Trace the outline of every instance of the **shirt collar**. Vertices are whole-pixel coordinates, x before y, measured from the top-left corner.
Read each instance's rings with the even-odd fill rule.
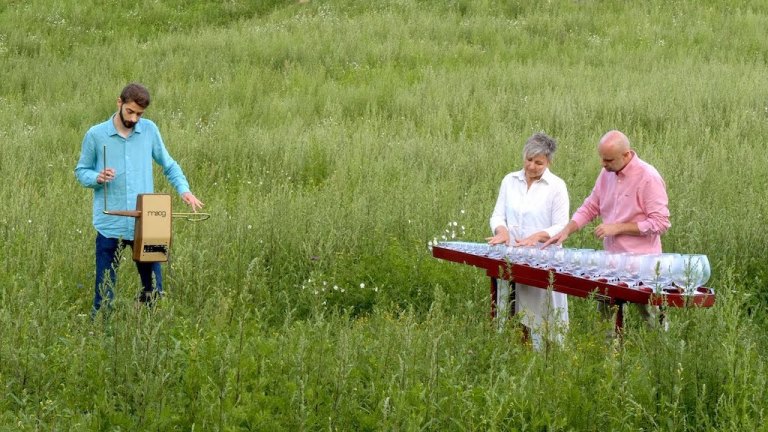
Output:
[[[615,175],[630,175],[638,169],[639,165],[637,154],[632,150],[630,150],[632,157],[628,163],[620,170]]]
[[[554,176],[549,169],[550,168],[546,168],[541,178],[545,183],[550,184],[552,183],[552,179]]]
[[[554,174],[553,175],[549,169],[547,167],[542,175],[540,180],[547,184],[551,184],[551,179],[553,178]],[[519,180],[524,182],[526,181],[525,172],[524,170],[521,170],[514,173],[513,172],[513,176],[517,178]]]
[[[114,118],[119,114],[115,112],[110,118],[108,122],[108,134],[111,136],[119,134],[114,124]],[[140,118],[136,125],[134,127],[134,133],[143,133],[143,119]]]

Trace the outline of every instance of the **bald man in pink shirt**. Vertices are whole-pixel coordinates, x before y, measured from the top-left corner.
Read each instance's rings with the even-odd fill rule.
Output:
[[[668,203],[665,182],[654,167],[640,159],[631,149],[629,140],[621,131],[613,130],[606,133],[599,141],[598,151],[603,169],[599,175],[592,191],[564,229],[550,238],[543,246],[563,243],[569,235],[581,229],[595,218],[600,217],[602,221],[594,230],[595,235],[602,240],[607,252],[662,253],[661,236],[670,227]],[[653,321],[648,305],[638,305],[640,312],[648,324]],[[604,315],[609,315],[609,309],[602,302],[600,308]]]

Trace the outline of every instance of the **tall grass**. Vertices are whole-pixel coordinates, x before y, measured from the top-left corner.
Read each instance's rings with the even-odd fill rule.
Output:
[[[93,2],[7,2],[0,6],[0,130],[2,183],[0,221],[0,425],[17,430],[756,430],[764,429],[767,278],[764,187],[768,174],[762,155],[768,123],[765,29],[768,10],[762,2],[595,2],[395,1],[394,2],[136,2],[124,8]],[[662,240],[668,251],[707,253],[712,263],[717,305],[709,310],[672,310],[669,332],[647,331],[630,310],[623,347],[607,346],[602,338],[606,328],[589,300],[571,299],[571,328],[566,344],[535,353],[523,346],[513,324],[498,330],[487,319],[487,281],[481,271],[431,258],[426,243],[453,234],[478,242],[488,234],[488,219],[502,176],[519,168],[523,141],[534,131],[545,130],[560,142],[552,170],[567,181],[573,210],[589,192],[599,169],[595,148],[598,137],[612,127],[626,131],[639,155],[659,169],[668,184],[673,227]],[[120,268],[115,312],[109,319],[87,320],[93,281],[93,230],[90,224],[91,195],[77,184],[72,173],[84,131],[113,114],[119,88],[133,79],[147,84],[154,98],[146,116],[158,123],[168,146],[213,217],[203,224],[175,223],[172,262],[166,266],[167,296],[154,310],[136,308],[137,277],[129,261]],[[569,240],[569,246],[600,246],[586,229]],[[158,191],[172,190],[158,172]]]

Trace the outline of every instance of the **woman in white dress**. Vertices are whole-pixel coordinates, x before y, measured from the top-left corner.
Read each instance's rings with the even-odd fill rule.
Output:
[[[555,140],[543,133],[536,133],[526,141],[523,151],[523,169],[506,175],[501,184],[498,197],[490,222],[494,235],[486,239],[489,244],[504,244],[512,246],[528,246],[539,245],[562,230],[569,221],[569,199],[565,182],[548,170],[557,146]],[[515,312],[523,315],[521,321],[528,333],[535,348],[540,348],[545,336],[550,340],[562,342],[562,331],[567,328],[568,320],[567,295],[521,284],[515,284]],[[504,280],[499,286],[499,299],[508,298],[509,284]],[[499,309],[506,309],[506,304],[499,301]]]

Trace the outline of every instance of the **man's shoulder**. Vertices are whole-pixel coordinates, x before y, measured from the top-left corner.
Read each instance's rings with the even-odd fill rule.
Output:
[[[90,127],[86,133],[88,135],[109,135],[110,129],[114,129],[111,118],[110,118],[102,122],[94,125]]]
[[[137,126],[139,126],[142,130],[142,132],[146,132],[159,133],[159,129],[157,125],[152,120],[145,118],[141,118],[138,123]]]
[[[638,159],[638,167],[642,170],[642,175],[646,177],[657,178],[663,180],[662,176],[659,172],[654,166],[647,162],[639,158]]]

